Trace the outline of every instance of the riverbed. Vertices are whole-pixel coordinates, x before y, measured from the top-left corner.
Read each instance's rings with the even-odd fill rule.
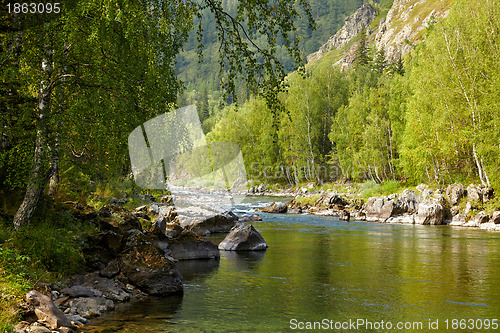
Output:
[[[430,331],[429,325],[433,325],[433,331],[450,332],[454,323],[468,325],[465,331],[479,331],[478,326],[492,325],[495,318],[500,326],[500,233],[447,226],[396,225],[361,222],[343,222],[335,218],[309,215],[273,214],[260,213],[264,221],[252,223],[270,245],[266,252],[240,253],[222,252],[220,260],[183,261],[177,264],[184,277],[184,295],[161,298],[149,298],[120,305],[117,310],[90,321],[83,331],[89,332],[284,332],[316,324],[316,328],[339,328],[355,322],[359,331],[387,331],[381,325],[408,325],[403,331]],[[250,198],[236,209],[240,214],[251,212],[255,207],[267,204],[270,198]],[[225,235],[214,235],[211,240],[218,243]]]

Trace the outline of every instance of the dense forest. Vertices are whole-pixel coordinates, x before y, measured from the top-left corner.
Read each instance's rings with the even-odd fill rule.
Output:
[[[287,79],[288,90],[280,96],[285,110],[275,120],[261,99],[253,98],[239,107],[231,106],[224,110],[209,136],[214,141],[229,141],[237,143],[242,147],[250,176],[261,180],[294,184],[306,181],[320,182],[347,179],[355,181],[371,180],[378,183],[393,180],[415,184],[423,182],[441,185],[456,182],[480,182],[484,185],[498,188],[500,172],[500,121],[498,117],[500,83],[499,56],[500,21],[496,19],[500,10],[499,2],[457,1],[447,18],[429,27],[427,39],[402,61],[387,62],[382,51],[377,51],[364,36],[358,37],[357,59],[352,70],[342,72],[328,60],[308,67],[306,76],[292,74]],[[277,121],[278,127],[272,126]]]
[[[117,197],[130,199],[124,210],[144,203],[151,191],[137,187],[132,176],[127,141],[130,132],[148,120],[176,108],[195,103],[209,142],[232,142],[240,146],[249,178],[256,183],[291,185],[344,181],[414,185],[422,182],[442,186],[453,182],[478,183],[500,189],[500,52],[500,1],[457,0],[446,18],[427,27],[425,41],[401,59],[391,62],[373,45],[373,27],[368,27],[346,46],[302,67],[308,53],[314,52],[341,27],[346,17],[367,1],[377,9],[379,23],[393,1],[337,0],[273,0],[186,0],[66,0],[56,12],[43,1],[44,14],[23,12],[23,7],[3,7],[0,16],[0,224],[0,329],[9,328],[17,319],[14,306],[39,280],[55,280],[83,269],[85,240],[98,232],[96,225],[77,216],[87,208],[91,215]],[[350,69],[342,71],[334,63],[357,43],[356,59]],[[152,221],[140,220],[150,229]]]

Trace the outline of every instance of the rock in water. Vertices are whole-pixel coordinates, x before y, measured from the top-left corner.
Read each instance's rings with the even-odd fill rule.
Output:
[[[146,241],[139,240],[131,249],[120,258],[120,270],[128,281],[122,281],[126,283],[129,281],[147,293],[153,295],[166,295],[181,292],[183,291],[182,277],[174,263],[167,259],[163,250]]]
[[[189,230],[202,235],[206,235],[212,233],[226,233],[230,231],[232,227],[234,227],[238,219],[238,217],[232,212],[228,211],[221,214],[214,215],[204,219],[188,218],[182,219],[180,224],[184,229]]]
[[[181,239],[172,241],[168,248],[171,250],[170,256],[177,260],[205,259],[214,259],[220,257],[220,253],[218,248],[215,244],[208,240],[189,239],[185,239],[184,240],[182,236]]]
[[[25,298],[28,303],[32,304],[35,308],[35,313],[37,317],[39,322],[43,323],[50,328],[54,330],[61,327],[73,327],[71,321],[55,306],[50,298],[35,290],[32,290],[26,294]]]
[[[234,227],[226,237],[219,245],[219,250],[234,251],[252,251],[263,250],[267,249],[268,245],[258,231],[251,225],[243,223],[240,223]]]
[[[444,218],[444,210],[441,204],[435,200],[427,199],[420,203],[418,207],[418,212],[416,222],[417,224],[430,225],[439,225],[443,224]]]
[[[286,213],[288,208],[287,204],[284,202],[280,202],[276,203],[274,202],[270,205],[262,209],[263,212],[272,213]]]
[[[384,222],[393,215],[394,207],[394,202],[386,197],[372,197],[365,203],[364,210],[366,214],[366,220],[369,222]]]

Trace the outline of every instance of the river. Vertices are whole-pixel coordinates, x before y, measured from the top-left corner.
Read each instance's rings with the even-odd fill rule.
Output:
[[[244,253],[222,252],[220,260],[188,261],[177,263],[185,282],[184,295],[162,298],[149,298],[120,305],[117,310],[92,320],[85,328],[86,332],[281,332],[316,324],[337,331],[343,326],[345,331],[387,331],[390,324],[393,329],[406,325],[406,329],[394,331],[444,332],[461,327],[470,332],[485,331],[477,328],[500,325],[500,234],[478,230],[445,226],[396,225],[360,222],[343,222],[334,218],[308,215],[277,215],[261,213],[264,221],[252,223],[270,245],[266,252]],[[266,203],[267,198],[250,198],[237,209],[244,213]],[[214,242],[222,240],[224,235],[211,237]]]

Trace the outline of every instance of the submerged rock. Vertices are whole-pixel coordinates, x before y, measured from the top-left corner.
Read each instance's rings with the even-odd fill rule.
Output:
[[[263,212],[272,213],[286,213],[288,208],[287,203],[283,202],[273,202],[272,204],[262,209]]]
[[[251,224],[240,223],[234,227],[226,237],[219,245],[218,247],[220,250],[233,251],[252,251],[265,250],[268,246],[264,239],[261,235]]]

